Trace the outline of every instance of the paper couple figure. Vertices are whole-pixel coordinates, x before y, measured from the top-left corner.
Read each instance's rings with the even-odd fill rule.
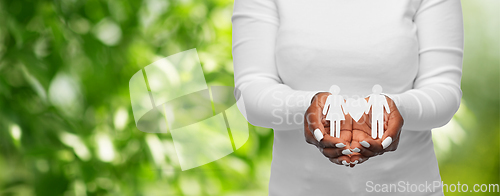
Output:
[[[326,115],[325,119],[330,121],[330,136],[340,138],[340,124],[341,120],[345,120],[345,115],[350,114],[356,122],[362,115],[364,110],[367,115],[372,108],[371,135],[373,139],[382,138],[384,131],[384,107],[388,114],[391,112],[387,101],[384,95],[382,95],[382,87],[378,84],[373,86],[372,90],[372,94],[370,94],[368,103],[366,103],[365,99],[359,99],[357,100],[350,98],[345,103],[343,97],[339,95],[340,89],[337,85],[332,85],[330,88],[330,94],[327,98],[323,110],[323,115]]]
[[[384,95],[381,94],[382,90],[381,86],[377,84],[373,86],[372,91],[373,93],[369,95],[368,107],[366,108],[365,113],[368,114],[371,106],[372,110],[371,133],[373,139],[377,139],[377,127],[378,129],[378,138],[382,138],[384,131],[384,108],[386,109],[387,113],[390,113],[390,109],[387,101]]]
[[[326,115],[325,119],[330,121],[330,136],[340,138],[340,121],[345,119],[344,115],[347,115],[347,112],[343,109],[344,107],[344,101],[343,96],[339,95],[340,89],[337,85],[333,85],[330,87],[330,91],[331,95],[328,96],[325,103],[323,110],[323,115]]]

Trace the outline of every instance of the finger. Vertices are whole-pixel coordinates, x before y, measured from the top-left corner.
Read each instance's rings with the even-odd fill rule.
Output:
[[[343,156],[342,151],[344,150],[337,148],[320,148],[321,153],[326,157],[329,158],[337,158],[341,156]]]
[[[349,164],[353,165],[357,165],[361,164],[365,162],[370,158],[368,157],[366,157],[360,154],[353,154],[350,158],[351,163]]]
[[[318,147],[319,147],[318,145],[318,141],[314,137],[311,132],[308,129],[304,131],[307,144],[308,143],[314,145]]]
[[[333,158],[328,159],[333,163],[340,165],[345,165],[343,166],[349,167],[350,165],[350,157],[346,156],[339,156],[341,157]]]
[[[358,130],[353,130],[353,134],[355,135],[355,138],[353,138],[353,141],[358,141],[358,143],[362,146],[354,146],[354,148],[357,147],[361,149],[362,151],[362,148],[367,149],[376,154],[384,150],[381,144],[381,143],[380,139],[375,140],[369,135],[365,133],[366,134],[362,134],[365,132]],[[353,146],[355,144],[354,142]]]
[[[310,107],[309,107],[306,113],[305,118],[305,130],[306,141],[320,147],[323,147],[319,141],[321,141],[325,136],[327,134],[325,129],[321,122],[321,118],[322,118],[321,114],[316,111],[321,107],[317,106],[312,106]]]
[[[322,140],[326,134],[327,134],[322,122],[321,121],[322,115],[319,111],[318,113],[319,106],[313,106],[315,107],[310,106],[307,110],[305,117],[306,122],[307,120],[307,127],[311,133],[318,142]]]
[[[396,139],[392,142],[393,143],[389,145],[385,150],[386,151],[395,151],[397,148],[400,140],[399,139],[398,137],[397,139]]]
[[[331,148],[340,150],[343,153],[341,154],[348,155],[353,153],[349,150],[350,146],[349,147],[350,143],[340,138],[332,137],[328,135],[327,135],[319,142],[323,148]]]
[[[353,153],[350,157],[350,165],[348,165],[352,168],[356,166],[359,162],[358,160],[354,160],[353,157],[354,156],[360,156],[360,154],[358,153]]]
[[[371,129],[367,123],[360,123],[362,124],[353,123],[353,136],[351,144],[351,149],[353,152],[357,152],[369,157],[374,156],[378,154],[383,150],[380,139],[374,140],[371,136]]]
[[[353,155],[357,153],[362,155],[366,157],[372,157],[377,155],[378,154],[372,151],[367,148],[363,147],[359,142],[355,141],[353,141],[350,146],[351,146],[351,150],[353,153]]]
[[[395,139],[399,138],[399,133],[400,135],[401,128],[403,125],[403,120],[399,112],[394,103],[393,101],[388,98],[389,105],[391,108],[391,112],[389,115],[389,117],[387,125],[387,129],[381,139],[382,143],[383,149],[385,149],[391,145]]]
[[[307,143],[312,144],[318,147],[320,147],[319,144],[318,140],[315,138],[312,131],[311,132],[306,124],[305,126],[305,132],[304,130],[305,138]]]
[[[342,161],[339,161],[338,158],[332,158],[328,160],[330,160],[330,162],[331,162],[338,165],[342,165]]]

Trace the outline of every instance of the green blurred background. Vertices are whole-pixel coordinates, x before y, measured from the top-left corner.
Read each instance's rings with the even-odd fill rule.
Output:
[[[135,125],[131,109],[128,87],[129,78],[138,70],[160,58],[196,47],[209,85],[234,85],[231,52],[231,20],[233,1],[225,0],[142,0],[52,0],[0,0],[0,195],[233,195],[266,195],[271,163],[273,134],[272,130],[251,126],[249,140],[244,146],[229,156],[201,167],[182,172],[176,162],[175,152],[170,147],[172,143],[170,134],[150,134],[139,131]],[[449,124],[432,132],[443,183],[454,184],[468,184],[470,190],[474,184],[499,184],[499,108],[499,70],[500,0],[462,0],[466,37],[462,86],[463,96],[461,108]],[[468,195],[456,192],[446,195]],[[498,195],[497,192],[483,195]]]

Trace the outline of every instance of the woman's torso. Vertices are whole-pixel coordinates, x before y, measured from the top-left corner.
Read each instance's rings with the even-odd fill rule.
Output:
[[[275,0],[278,8],[280,24],[276,42],[276,61],[280,77],[284,83],[298,90],[318,90],[327,91],[332,84],[338,85],[341,89],[340,95],[366,95],[371,93],[371,89],[374,84],[380,84],[386,93],[399,93],[411,88],[413,80],[417,74],[418,62],[418,39],[416,35],[416,27],[411,19],[418,8],[420,0],[308,0]]]

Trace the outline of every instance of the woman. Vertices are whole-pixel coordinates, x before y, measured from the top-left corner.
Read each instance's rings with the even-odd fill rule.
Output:
[[[269,195],[443,195],[437,182],[441,182],[437,162],[433,148],[431,129],[446,124],[458,109],[462,92],[460,86],[463,51],[463,26],[460,0],[301,0],[236,0],[232,19],[233,25],[233,53],[235,85],[245,100],[246,118],[251,124],[274,129],[273,159],[269,187]],[[345,116],[346,122],[341,125],[341,138],[329,137],[329,127],[321,112],[330,86],[336,84],[342,89],[343,97],[363,97],[371,93],[371,87],[375,84],[380,84],[386,93],[391,113],[384,116],[386,130],[382,138],[374,140],[367,134],[371,129],[369,125],[370,113],[362,117],[359,122],[349,121],[350,115]],[[414,184],[433,184],[432,190],[407,190]],[[375,188],[384,185],[398,185],[389,192]],[[336,166],[343,163],[349,167]]]

